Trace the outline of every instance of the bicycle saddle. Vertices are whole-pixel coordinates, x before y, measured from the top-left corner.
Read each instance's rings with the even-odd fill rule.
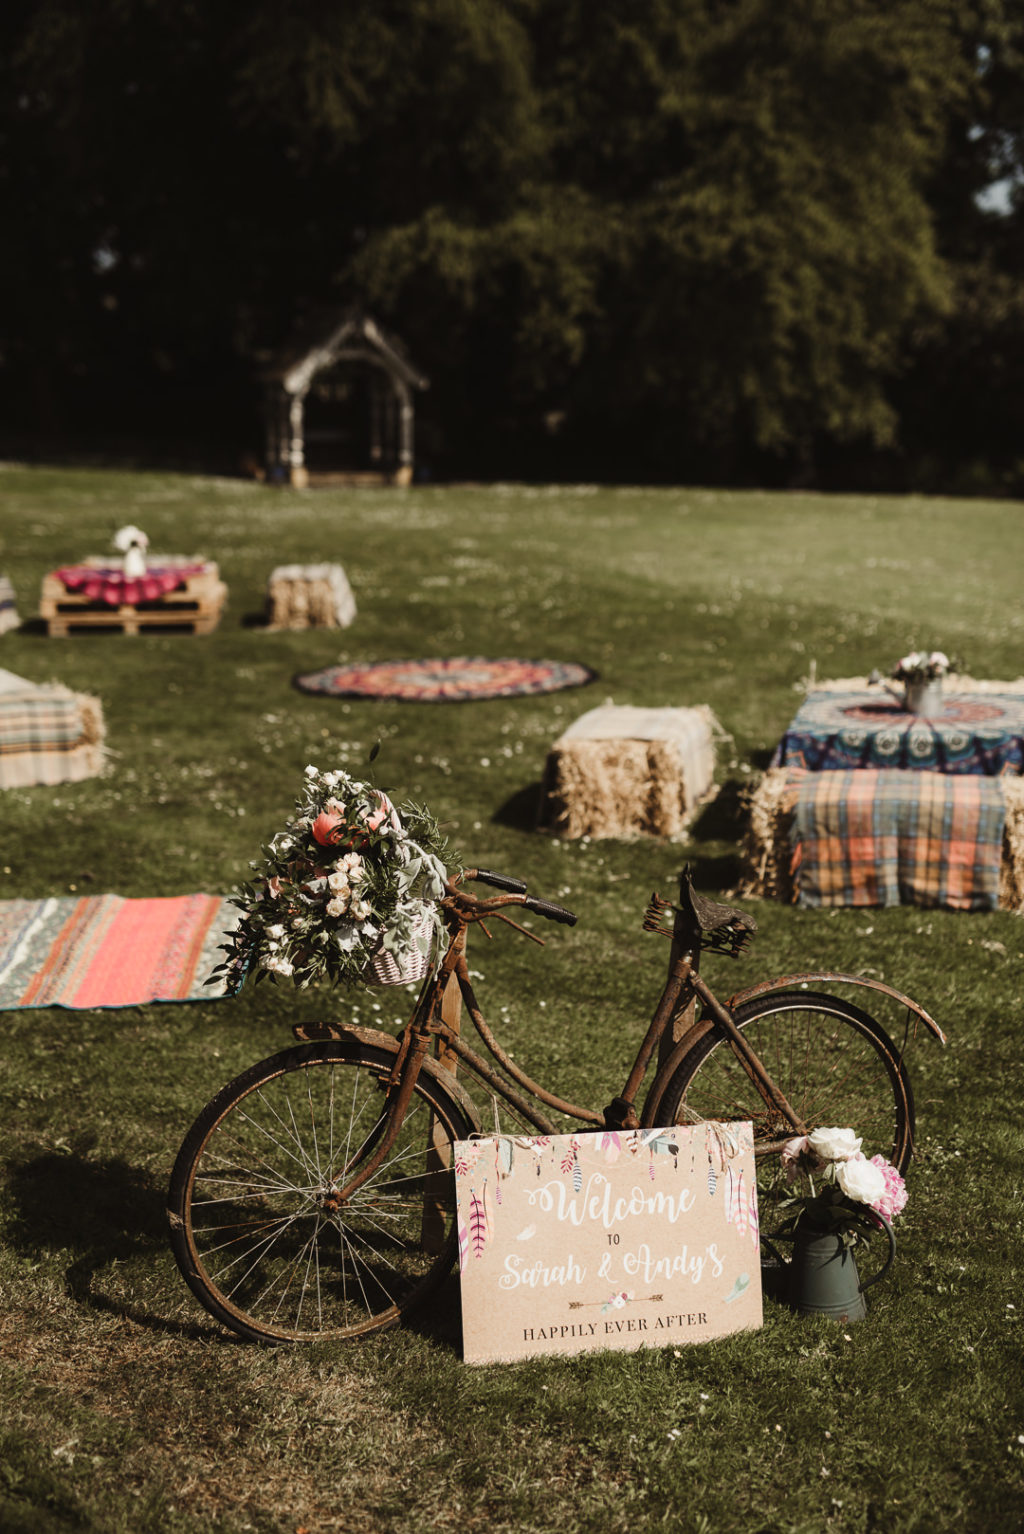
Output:
[[[756,921],[746,913],[715,901],[698,893],[692,882],[690,865],[683,868],[680,880],[680,909],[686,915],[691,916],[702,937],[702,947],[737,957],[757,930]]]

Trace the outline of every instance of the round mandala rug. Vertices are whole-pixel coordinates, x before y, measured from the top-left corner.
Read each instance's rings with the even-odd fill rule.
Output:
[[[343,697],[370,697],[422,702],[467,701],[541,694],[582,686],[594,680],[598,674],[582,664],[545,660],[459,658],[383,661],[332,667],[294,677],[295,686],[304,692]]]

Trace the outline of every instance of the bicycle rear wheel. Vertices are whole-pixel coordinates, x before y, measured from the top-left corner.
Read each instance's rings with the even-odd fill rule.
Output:
[[[909,1162],[913,1149],[914,1111],[910,1084],[897,1048],[873,1017],[845,1000],[825,994],[802,992],[769,994],[736,1009],[735,1022],[808,1130],[829,1126],[850,1127],[862,1138],[864,1155],[882,1154],[902,1172]],[[656,1082],[645,1122],[667,1125],[705,1119],[752,1120],[756,1146],[787,1139],[794,1132],[779,1112],[767,1106],[738,1060],[723,1031],[712,1025],[684,1057],[660,1092]],[[778,1203],[790,1193],[778,1154],[757,1155],[758,1205],[762,1231],[771,1235]]]
[[[246,1339],[265,1342],[354,1337],[391,1326],[433,1290],[452,1268],[456,1249],[454,1175],[443,1167],[449,1146],[474,1132],[466,1113],[426,1064],[396,1142],[381,1165],[340,1209],[330,1199],[346,1166],[353,1171],[379,1145],[384,1127],[384,1095],[395,1054],[381,1046],[345,1041],[296,1047],[258,1063],[223,1088],[196,1119],[179,1152],[169,1185],[168,1210],[175,1259],[190,1289],[213,1316]]]

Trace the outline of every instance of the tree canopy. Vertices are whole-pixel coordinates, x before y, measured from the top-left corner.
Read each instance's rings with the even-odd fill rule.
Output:
[[[957,475],[957,410],[980,410],[979,430],[963,422],[963,455],[1012,489],[1016,461],[1006,401],[1001,435],[985,405],[984,358],[993,345],[1005,386],[1024,377],[1024,303],[1020,289],[1024,25],[1005,0],[539,0],[254,0],[244,8],[155,0],[11,0],[2,20],[0,270],[8,300],[0,327],[0,375],[9,417],[27,430],[155,430],[159,421],[251,433],[255,363],[306,305],[360,301],[403,336],[433,382],[426,425],[440,472],[557,472],[688,478],[876,473]],[[1005,194],[994,212],[983,201],[994,182]]]

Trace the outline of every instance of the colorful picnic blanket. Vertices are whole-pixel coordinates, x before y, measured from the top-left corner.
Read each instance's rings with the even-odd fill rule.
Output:
[[[54,1006],[78,1009],[123,1007],[158,1002],[210,1000],[234,993],[220,986],[203,984],[223,957],[219,950],[239,918],[240,912],[226,897],[192,893],[184,896],[130,900],[115,895],[0,901],[0,1010]]]
[[[877,689],[843,692],[825,690],[809,693],[780,741],[772,765],[802,767],[812,771],[837,771],[853,768],[897,769],[989,776],[1024,773],[1024,696],[1010,692],[955,692],[944,694],[940,713],[930,718],[907,713],[897,701]]]
[[[999,781],[988,777],[864,769],[822,772],[793,769],[790,777],[797,794],[790,842],[799,902],[806,906],[940,906],[958,910],[997,909],[1006,806]]]

